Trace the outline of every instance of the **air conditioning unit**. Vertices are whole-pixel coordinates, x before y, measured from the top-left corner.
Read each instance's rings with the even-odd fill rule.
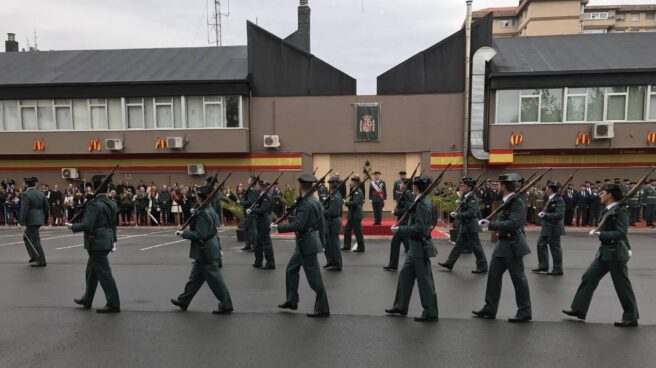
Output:
[[[593,134],[593,138],[594,140],[603,139],[609,139],[614,137],[614,124],[612,123],[595,123],[594,126]]]
[[[278,148],[280,145],[280,139],[278,135],[264,135],[263,143],[265,148]]]
[[[204,167],[203,164],[189,164],[188,167],[188,175],[204,175],[205,173]]]
[[[183,137],[168,137],[166,138],[167,146],[170,149],[183,149],[184,147],[184,141]]]
[[[62,179],[77,179],[79,178],[79,174],[78,169],[74,168],[62,168],[61,171],[61,175]]]
[[[105,146],[108,150],[113,151],[122,151],[124,147],[123,148],[123,144],[122,139],[105,139]]]

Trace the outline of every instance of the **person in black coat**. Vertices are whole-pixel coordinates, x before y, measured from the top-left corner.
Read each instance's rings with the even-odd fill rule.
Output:
[[[576,216],[576,226],[585,226],[587,223],[587,219],[589,211],[589,196],[585,185],[581,185],[580,190],[575,193],[575,202],[577,207]]]
[[[563,195],[563,199],[565,202],[565,211],[564,220],[565,226],[572,226],[572,224],[576,207],[576,200],[575,193],[573,187],[571,184]]]

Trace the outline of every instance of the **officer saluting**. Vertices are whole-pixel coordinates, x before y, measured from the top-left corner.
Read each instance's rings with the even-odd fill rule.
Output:
[[[334,176],[328,180],[330,193],[329,198],[324,204],[324,214],[326,230],[326,240],[325,255],[328,263],[323,267],[329,271],[342,271],[342,258],[339,246],[339,235],[342,229],[342,217],[343,197],[338,189],[342,182],[338,177]]]
[[[82,306],[86,309],[90,309],[95,295],[96,288],[99,282],[104,291],[106,299],[106,306],[97,310],[98,313],[120,313],[120,301],[117,287],[108,260],[108,254],[113,248],[117,240],[116,233],[116,203],[107,196],[107,186],[100,187],[106,175],[96,175],[91,178],[93,188],[96,192],[94,197],[86,202],[84,214],[80,223],[74,224],[67,223],[66,227],[70,229],[75,233],[84,231],[84,247],[87,251],[89,256],[86,271],[86,290],[81,299],[74,299],[75,303]]]
[[[407,225],[393,226],[392,231],[402,237],[409,239],[410,248],[399,275],[398,285],[393,307],[384,311],[391,314],[407,315],[410,300],[415,280],[417,280],[421,303],[424,310],[421,317],[415,317],[415,321],[428,322],[438,320],[438,312],[437,299],[431,266],[430,259],[438,254],[434,246],[430,235],[432,227],[432,204],[429,196],[426,196],[417,203],[416,210],[410,215]],[[431,183],[431,178],[427,176],[415,177],[413,182],[415,202]]]
[[[538,268],[531,271],[538,273],[545,273],[549,275],[563,275],[562,256],[560,237],[565,234],[564,220],[565,208],[566,207],[564,199],[557,193],[561,187],[560,183],[553,181],[548,181],[547,186],[546,193],[548,197],[547,206],[543,212],[538,213],[538,217],[542,219],[540,236],[537,244],[538,260]],[[552,272],[548,272],[549,266],[549,249],[551,250],[553,261],[553,268]]]
[[[526,206],[520,195],[515,195],[516,185],[523,179],[518,174],[512,173],[499,176],[499,192],[503,199],[504,210],[500,211],[495,221],[490,221],[483,219],[478,222],[480,226],[489,226],[489,230],[495,230],[498,234],[498,240],[492,254],[488,276],[485,300],[485,305],[481,310],[472,312],[476,317],[492,319],[496,317],[501,291],[503,274],[508,270],[515,289],[515,293],[518,310],[515,317],[509,318],[509,322],[529,322],[532,318],[530,296],[528,282],[524,272],[523,257],[530,253],[524,234],[524,221],[526,217]]]
[[[307,317],[326,317],[330,315],[326,291],[322,281],[317,254],[321,252],[325,241],[323,209],[321,205],[311,194],[307,195],[317,179],[313,175],[305,174],[298,179],[300,196],[297,200],[296,217],[292,223],[279,225],[275,224],[270,225],[272,231],[281,233],[296,232],[296,246],[286,269],[286,301],[277,307],[284,309],[297,310],[299,299],[298,291],[300,267],[304,269],[306,277],[310,286],[316,293],[316,298],[313,313],[308,313]]]
[[[35,186],[38,181],[37,177],[28,177],[23,179],[28,188],[25,193],[21,196],[21,204],[19,222],[20,225],[25,226],[25,230],[23,238],[29,257],[30,255],[29,263],[37,262],[31,265],[31,267],[46,267],[46,260],[40,239],[39,228],[45,224],[45,214],[50,212],[50,207],[44,194],[36,189]]]
[[[176,235],[191,240],[189,257],[194,260],[190,276],[183,293],[175,299],[171,299],[171,303],[186,311],[191,301],[205,281],[219,301],[218,309],[212,314],[227,314],[233,312],[233,307],[231,299],[218,265],[221,254],[220,241],[217,234],[218,217],[211,205],[202,206],[212,191],[212,187],[204,186],[198,189],[196,193],[201,206],[195,220],[191,222],[189,230],[181,231],[176,231]]]

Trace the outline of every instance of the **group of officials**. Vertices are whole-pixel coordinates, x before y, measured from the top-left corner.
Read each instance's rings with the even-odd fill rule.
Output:
[[[309,284],[316,294],[314,309],[308,317],[326,317],[330,315],[327,294],[321,276],[318,253],[325,252],[327,262],[324,268],[330,271],[341,271],[343,266],[339,246],[339,234],[342,229],[342,206],[347,205],[348,213],[342,250],[350,250],[350,231],[355,230],[357,244],[353,252],[364,252],[364,241],[360,227],[364,198],[359,177],[351,177],[349,194],[343,196],[345,184],[337,175],[329,179],[327,188],[312,175],[305,174],[298,178],[299,190],[293,220],[281,225],[271,222],[271,200],[267,189],[272,184],[265,180],[249,179],[250,187],[242,199],[246,221],[246,232],[251,225],[257,234],[248,240],[245,249],[255,251],[255,268],[275,269],[270,232],[295,232],[296,246],[286,268],[286,300],[278,307],[295,311],[298,307],[299,272],[302,267]],[[502,203],[496,219],[491,221],[482,217],[476,192],[477,181],[468,177],[461,178],[459,189],[461,196],[458,207],[451,215],[457,221],[458,235],[455,246],[445,262],[438,264],[450,271],[465,247],[470,247],[476,257],[476,268],[471,272],[488,275],[484,307],[472,312],[476,317],[492,319],[496,317],[499,301],[503,274],[508,270],[515,290],[517,313],[509,322],[526,322],[532,319],[529,285],[524,272],[523,257],[530,253],[524,231],[527,194],[519,191],[523,178],[516,173],[500,175],[498,192]],[[431,237],[436,215],[428,191],[433,187],[430,176],[419,176],[410,181],[402,176],[401,180],[393,186],[397,205],[394,212],[398,221],[393,227],[389,263],[384,269],[391,272],[398,269],[400,246],[404,246],[406,257],[400,271],[396,294],[392,308],[384,310],[389,314],[407,315],[411,295],[416,279],[423,311],[416,321],[438,321],[437,297],[430,259],[436,257],[437,252]],[[590,231],[590,235],[599,238],[601,245],[592,263],[584,274],[570,309],[562,310],[566,314],[584,320],[592,295],[602,277],[609,272],[625,313],[616,326],[637,326],[639,315],[627,268],[631,252],[627,236],[630,217],[627,207],[619,203],[624,197],[621,187],[616,184],[606,184],[601,189],[599,196],[604,207],[602,228]],[[85,205],[80,224],[65,224],[72,232],[84,232],[84,246],[89,256],[86,272],[86,290],[82,297],[73,301],[87,310],[91,308],[98,282],[104,291],[107,303],[98,313],[120,313],[120,300],[107,255],[116,247],[116,204],[106,196],[108,179],[103,176],[94,176],[91,181],[96,193]],[[221,244],[217,233],[218,219],[216,211],[214,183],[209,183],[197,190],[199,204],[191,219],[189,229],[176,231],[176,235],[191,241],[189,257],[194,261],[184,292],[170,302],[185,311],[203,282],[207,282],[220,303],[214,314],[226,314],[233,311],[232,301],[221,272]],[[558,182],[548,181],[547,186],[547,204],[539,214],[543,224],[537,247],[539,263],[534,272],[555,276],[563,274],[560,236],[564,234],[563,222],[565,207]],[[38,234],[49,205],[42,194],[34,189],[37,178],[25,178],[28,188],[19,223],[25,226],[24,239],[33,267],[46,267],[46,261]],[[485,227],[496,232],[498,238],[488,266],[478,235]],[[371,183],[374,196],[386,197],[385,185],[376,171]],[[374,207],[380,213],[375,217],[380,224],[382,201]],[[552,255],[553,267],[549,272],[549,249]],[[319,201],[313,193],[321,187]]]

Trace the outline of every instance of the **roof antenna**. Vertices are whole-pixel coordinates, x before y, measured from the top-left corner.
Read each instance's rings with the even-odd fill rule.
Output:
[[[227,5],[228,11],[224,13],[221,10],[221,0],[211,0],[207,0],[206,4],[208,21],[207,19],[208,33],[208,43],[217,46],[222,46],[222,16],[229,17],[229,0],[227,0]],[[213,2],[213,11],[210,19],[209,1],[211,1]],[[210,41],[210,33],[212,29],[214,32],[214,41]]]

